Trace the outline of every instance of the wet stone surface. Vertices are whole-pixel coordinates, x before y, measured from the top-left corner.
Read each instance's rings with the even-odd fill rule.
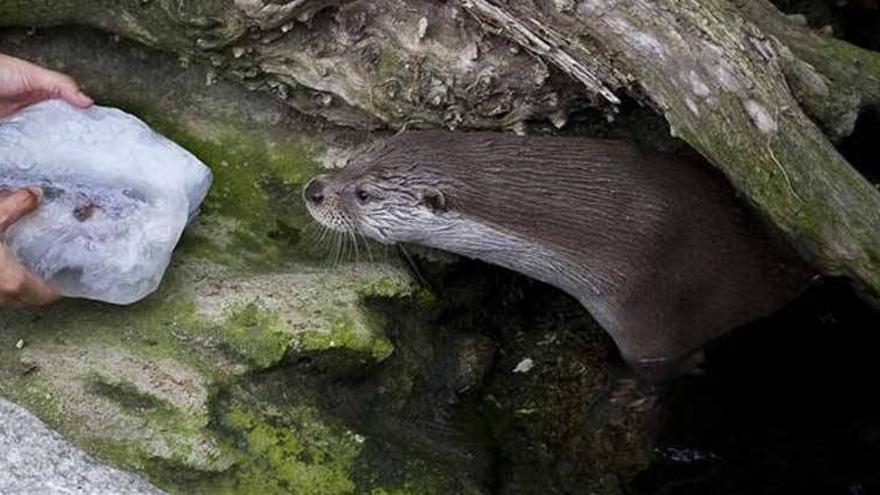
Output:
[[[74,494],[113,493],[121,495],[133,494],[158,495],[164,493],[137,475],[124,472],[99,463],[57,433],[49,429],[35,416],[21,407],[0,398],[0,479],[0,492],[11,494],[65,493]]]

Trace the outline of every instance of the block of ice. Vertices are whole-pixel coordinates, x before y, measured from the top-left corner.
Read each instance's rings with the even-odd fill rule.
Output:
[[[139,119],[117,109],[97,106],[84,110],[53,100],[34,105],[0,121],[0,188],[11,189],[34,184],[44,189],[44,202],[37,211],[14,224],[5,234],[5,241],[11,250],[24,264],[67,296],[88,298],[119,304],[129,304],[146,296],[157,288],[170,260],[171,253],[188,221],[194,216],[210,185],[210,170],[190,153],[152,130]]]

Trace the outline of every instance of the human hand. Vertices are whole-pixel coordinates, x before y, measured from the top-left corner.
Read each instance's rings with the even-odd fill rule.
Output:
[[[59,98],[64,100],[73,105],[83,108],[90,107],[94,101],[82,92],[74,80],[69,76],[47,69],[17,58],[0,54],[0,118],[10,115],[25,107],[48,99]]]
[[[25,267],[9,250],[4,241],[0,243],[0,306],[9,307],[31,307],[45,305],[59,298],[58,293]],[[27,188],[0,195],[0,236],[15,222],[38,207],[42,197],[42,192],[37,188]]]

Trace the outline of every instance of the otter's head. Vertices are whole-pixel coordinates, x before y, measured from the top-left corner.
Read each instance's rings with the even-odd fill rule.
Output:
[[[451,214],[445,192],[438,174],[428,169],[410,164],[380,163],[370,158],[354,162],[336,173],[318,176],[308,182],[303,191],[304,200],[311,215],[322,225],[338,232],[360,234],[387,244],[399,242],[421,242],[449,224]]]

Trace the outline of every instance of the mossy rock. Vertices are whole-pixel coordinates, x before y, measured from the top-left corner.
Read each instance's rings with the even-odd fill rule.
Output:
[[[323,369],[365,374],[395,351],[385,334],[384,317],[364,304],[370,298],[396,299],[411,295],[415,289],[408,273],[393,262],[328,264],[306,234],[310,222],[300,200],[299,188],[340,145],[345,150],[346,139],[335,133],[317,134],[309,122],[294,120],[286,106],[229,84],[204,85],[205,72],[167,63],[163,56],[122,43],[99,58],[94,45],[107,41],[95,34],[78,32],[39,41],[27,34],[4,44],[4,52],[41,46],[40,56],[27,56],[51,66],[66,65],[100,102],[126,108],[193,152],[211,167],[215,181],[199,216],[185,234],[159,291],[137,304],[124,307],[69,299],[40,312],[8,311],[0,315],[0,393],[32,409],[48,423],[101,459],[144,472],[169,491],[214,486],[222,480],[230,486],[313,487],[314,493],[347,493],[355,489],[349,471],[358,453],[356,435],[308,399],[264,410],[266,398],[249,395],[230,405],[217,398],[260,378],[263,371],[293,366],[305,359]],[[349,450],[321,458],[328,444]],[[269,456],[267,463],[251,462],[254,454]],[[299,429],[308,433],[291,437]]]
[[[423,284],[415,284],[409,270],[380,250],[360,251],[369,262],[325,251],[301,201],[299,190],[312,174],[339,161],[368,138],[292,112],[286,104],[211,77],[211,71],[179,64],[166,55],[75,28],[44,33],[5,32],[0,49],[72,73],[100,102],[129,110],[196,154],[213,169],[215,181],[199,215],[186,231],[158,292],[128,308],[69,299],[40,312],[17,311],[0,313],[0,393],[36,412],[44,421],[102,460],[141,472],[164,490],[182,493],[366,493],[380,495],[488,492],[492,486],[540,486],[529,478],[527,485],[505,484],[498,476],[507,467],[531,470],[549,479],[566,475],[551,468],[548,456],[528,456],[574,431],[582,468],[635,470],[643,462],[646,442],[640,414],[627,425],[612,421],[615,409],[602,408],[616,373],[603,364],[613,356],[612,346],[579,307],[554,290],[538,289],[553,301],[566,300],[562,313],[533,306],[526,315],[521,293],[534,284],[507,272],[458,263],[454,257],[416,249]],[[509,370],[523,348],[536,363],[589,364],[573,383],[571,369],[511,378]],[[590,482],[598,493],[615,493],[618,482]],[[533,324],[543,330],[512,339]],[[602,478],[594,473],[580,472],[578,480]],[[526,431],[523,442],[513,441],[516,431]],[[569,399],[553,400],[561,389]],[[567,346],[584,337],[586,345]],[[543,344],[557,334],[554,346]]]

